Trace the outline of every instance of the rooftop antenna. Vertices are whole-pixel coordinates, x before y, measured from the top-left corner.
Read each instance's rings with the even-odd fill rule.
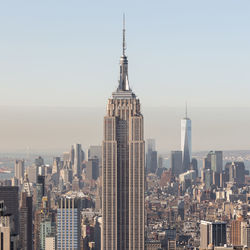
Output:
[[[123,55],[125,55],[126,46],[125,35],[125,14],[123,14]]]

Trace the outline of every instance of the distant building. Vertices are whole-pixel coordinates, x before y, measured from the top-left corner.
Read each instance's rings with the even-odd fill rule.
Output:
[[[190,165],[192,156],[192,152],[191,133],[191,121],[187,116],[187,109],[186,112],[186,116],[181,121],[181,142],[182,160],[182,172],[185,172],[189,169]]]
[[[157,161],[157,151],[155,149],[155,139],[147,139],[147,145],[146,162],[146,168],[148,173],[155,173],[158,166]]]
[[[44,164],[44,160],[40,155],[39,157],[35,159],[35,164],[37,167],[45,165]]]
[[[204,185],[206,190],[210,190],[211,188],[211,186],[213,182],[213,171],[210,169],[203,169],[201,173],[202,177],[202,182],[206,185]]]
[[[53,162],[52,170],[52,174],[56,173],[60,173],[59,172],[61,168],[61,164],[62,166],[60,157],[54,157]]]
[[[145,244],[145,250],[157,250],[161,249],[160,250],[162,249],[162,245],[160,241],[152,240],[150,241],[146,241]]]
[[[24,177],[24,160],[16,160],[15,163],[15,178],[17,178],[19,183],[19,185],[22,181]]]
[[[210,244],[212,244],[214,247],[219,246],[224,246],[225,243],[226,245],[226,223],[224,222],[217,222],[201,221],[200,226],[200,249],[207,249]]]
[[[39,209],[40,208],[42,203],[42,199],[45,194],[45,176],[38,175],[37,177],[36,190],[36,209]]]
[[[56,223],[52,220],[51,216],[47,216],[41,221],[40,226],[40,250],[45,250],[46,248],[46,238],[50,236],[51,235],[55,235],[52,237],[49,238],[53,240],[51,241],[55,243],[55,239]]]
[[[32,237],[32,196],[26,192],[22,192],[21,195],[20,217],[20,243],[21,249],[31,250],[33,249],[32,242],[33,242]]]
[[[45,250],[55,250],[57,249],[56,244],[56,238],[52,236],[53,237],[46,237],[45,240]]]
[[[227,177],[226,179],[231,182],[236,182],[238,184],[244,184],[245,182],[245,176],[246,172],[244,162],[229,162],[231,163],[227,163],[225,167],[225,170]]]
[[[148,153],[147,151],[146,158],[147,172],[150,173],[156,173],[157,167],[157,151],[149,151]]]
[[[155,139],[151,138],[150,138],[146,140],[147,150],[147,152],[151,151],[155,151],[156,150],[156,146]]]
[[[199,175],[198,170],[198,162],[196,158],[192,158],[190,169],[190,170],[194,170],[196,173],[196,177],[198,177],[198,173]]]
[[[237,246],[241,245],[242,242],[241,237],[241,225],[243,221],[242,217],[240,216],[236,219],[238,220],[232,220],[231,225],[231,233],[230,240],[231,238],[231,243],[233,246]]]
[[[84,159],[84,152],[82,151],[81,144],[75,144],[74,147],[74,151],[73,155],[74,153],[73,169],[73,175],[75,175],[80,178],[81,173],[82,169],[82,162]]]
[[[35,184],[37,180],[38,172],[38,167],[36,165],[33,165],[26,168],[28,169],[26,171],[28,175],[30,183],[31,183]]]
[[[6,213],[5,210],[6,212],[4,201],[0,201],[0,236],[1,234],[0,241],[0,249],[3,250],[17,250],[18,244],[18,237],[15,233],[15,227],[13,215],[9,214]]]
[[[60,250],[69,249],[73,249],[77,250],[80,249],[80,211],[79,211],[77,199],[71,198],[61,198],[59,202],[59,207],[57,210],[57,249]]]
[[[88,159],[98,158],[99,162],[99,165],[102,165],[102,146],[96,145],[91,145],[89,149],[88,150]]]
[[[241,245],[246,246],[249,248],[250,248],[250,225],[248,224],[246,223],[248,222],[241,222]]]
[[[86,161],[86,175],[89,180],[97,180],[97,179],[99,176],[99,162],[98,158],[91,158],[93,159],[89,159],[87,163]]]
[[[170,163],[170,167],[172,172],[172,174],[177,176],[182,173],[182,151],[171,151]]]
[[[221,173],[223,169],[223,152],[221,151],[210,151],[204,159],[203,164],[203,169],[210,169],[214,172],[219,173]]]
[[[5,212],[6,214],[10,214],[13,216],[14,224],[13,234],[18,234],[19,230],[19,204],[18,187],[6,186],[0,186],[0,201],[4,201],[5,208],[6,208]]]

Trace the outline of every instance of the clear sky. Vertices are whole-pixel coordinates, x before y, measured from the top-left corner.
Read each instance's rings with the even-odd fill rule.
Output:
[[[199,0],[125,1],[47,1],[15,1],[2,1],[0,7],[0,55],[0,72],[1,92],[0,105],[76,106],[103,106],[117,84],[119,70],[118,65],[121,53],[122,19],[122,14],[126,12],[127,40],[130,84],[140,98],[144,106],[184,106],[185,100],[192,106],[250,106],[250,76],[249,72],[250,60],[250,0],[211,0],[203,1]]]
[[[226,149],[246,149],[250,147],[249,141],[250,133],[249,126],[250,90],[250,0],[206,0],[109,1],[57,0],[29,1],[12,0],[0,2],[0,75],[1,141],[0,150],[22,150],[29,146],[34,149],[67,148],[69,143],[79,142],[85,145],[101,143],[102,133],[102,121],[107,100],[118,85],[119,60],[122,50],[122,14],[126,14],[127,55],[129,62],[129,76],[130,84],[140,99],[145,111],[145,136],[155,137],[161,150],[178,149],[180,142],[180,128],[181,110],[188,101],[189,113],[193,122],[193,145],[195,150]],[[78,114],[76,107],[88,107],[97,108],[98,112],[90,115],[86,109]],[[46,109],[34,108],[43,106],[60,108],[47,113]],[[177,107],[177,111],[170,110],[167,107]],[[73,108],[62,112],[62,107]],[[9,106],[19,107],[12,110]]]

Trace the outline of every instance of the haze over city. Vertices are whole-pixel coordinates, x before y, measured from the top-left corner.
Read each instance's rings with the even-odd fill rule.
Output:
[[[112,1],[98,3],[81,1],[39,2],[27,1],[23,4],[15,0],[12,5],[6,2],[1,3],[1,35],[0,46],[1,50],[0,69],[1,93],[0,103],[1,115],[1,141],[0,150],[9,152],[30,150],[35,151],[60,150],[77,141],[88,147],[91,143],[102,144],[102,118],[105,112],[106,100],[117,87],[119,63],[118,56],[121,50],[121,15],[126,12],[127,39],[130,85],[140,98],[145,118],[145,137],[155,137],[160,151],[168,151],[174,148],[179,148],[180,136],[180,119],[184,116],[186,100],[188,104],[188,113],[193,122],[193,149],[198,151],[212,148],[228,150],[249,149],[250,124],[249,113],[250,107],[249,90],[249,47],[250,37],[247,31],[250,24],[249,15],[250,1],[172,1],[128,1],[124,3]],[[88,108],[96,110],[91,112]]]

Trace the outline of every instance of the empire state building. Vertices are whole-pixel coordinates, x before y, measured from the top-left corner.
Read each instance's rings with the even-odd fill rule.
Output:
[[[139,100],[130,88],[128,78],[128,61],[125,52],[125,24],[123,30],[123,53],[120,59],[120,78],[118,88],[112,93],[112,97],[108,100],[106,116],[104,118],[103,160],[102,177],[102,214],[103,218],[102,233],[102,250],[124,250],[126,249],[135,250],[144,249],[144,159],[145,151],[143,117],[141,113]]]

